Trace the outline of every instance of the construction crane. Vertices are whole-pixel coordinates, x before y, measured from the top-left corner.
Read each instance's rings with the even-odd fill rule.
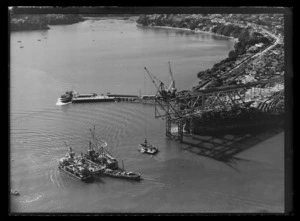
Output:
[[[174,80],[171,68],[170,62],[168,62],[169,64],[169,70],[171,81],[171,82],[168,88],[166,88],[164,83],[160,80],[145,67],[144,69],[145,69],[148,75],[158,91],[158,92],[160,96],[158,97],[162,97],[164,99],[166,99],[168,95],[170,98],[174,98],[177,90],[175,87],[175,80]]]
[[[171,67],[169,65],[170,75],[172,81],[170,86],[166,89],[163,83],[159,80],[145,68],[149,76],[157,89],[155,100],[155,118],[166,118],[166,136],[170,138],[174,138],[180,141],[183,141],[183,130],[185,122],[189,122],[190,126],[190,134],[193,134],[192,127],[193,129],[194,119],[198,118],[202,118],[203,113],[212,111],[216,112],[224,110],[228,110],[240,107],[249,108],[254,101],[249,100],[249,91],[252,98],[252,88],[259,88],[267,86],[270,87],[272,83],[283,81],[280,78],[265,80],[257,82],[253,82],[242,85],[235,85],[209,89],[197,92],[191,91],[183,93],[177,93],[174,97],[170,90],[175,87],[175,82],[172,75]],[[175,125],[177,128],[177,133],[172,133],[172,129]]]
[[[167,95],[165,87],[163,82],[156,77],[155,76],[155,75],[150,72],[145,66],[144,68],[146,71],[152,82],[155,86],[157,90],[156,97],[162,97],[164,99]]]
[[[167,88],[165,88],[164,83],[161,81],[151,73],[145,68],[146,71],[157,90],[155,98],[155,118],[166,117],[166,134],[167,138],[172,136],[171,131],[171,125],[174,121],[179,128],[178,132],[180,133],[178,137],[182,138],[183,134],[183,123],[181,114],[179,106],[177,105],[175,92],[176,92],[175,86],[175,82],[172,73],[171,68],[169,62],[169,68],[171,80],[171,85]]]
[[[170,61],[168,62],[169,64],[169,69],[171,81],[171,83],[168,88],[167,90],[173,93],[174,92],[176,92],[175,84],[175,80],[174,80],[171,68]]]

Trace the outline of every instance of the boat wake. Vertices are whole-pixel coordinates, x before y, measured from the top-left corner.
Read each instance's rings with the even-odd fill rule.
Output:
[[[30,203],[36,201],[42,197],[42,195],[38,195],[37,197],[33,198],[26,196],[25,197],[26,199],[19,202],[24,203]]]
[[[57,106],[61,106],[66,105],[71,103],[73,102],[69,102],[65,103],[61,102],[60,98],[59,97],[56,103]]]

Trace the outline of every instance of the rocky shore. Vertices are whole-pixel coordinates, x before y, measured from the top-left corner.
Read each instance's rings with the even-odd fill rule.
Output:
[[[77,23],[85,20],[79,15],[68,14],[64,15],[58,14],[36,15],[23,15],[11,14],[10,21],[10,30],[12,31],[33,30],[45,30],[50,29],[49,25],[53,25],[72,24]]]

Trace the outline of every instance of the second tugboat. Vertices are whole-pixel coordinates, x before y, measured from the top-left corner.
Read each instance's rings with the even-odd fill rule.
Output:
[[[141,175],[139,173],[129,172],[125,171],[121,169],[116,170],[106,169],[104,173],[107,176],[115,178],[119,178],[123,179],[134,180],[138,181],[141,180]]]

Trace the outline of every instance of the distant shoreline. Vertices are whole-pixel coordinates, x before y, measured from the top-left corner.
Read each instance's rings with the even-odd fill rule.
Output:
[[[41,30],[48,30],[50,29],[49,25],[66,25],[78,23],[85,20],[84,18],[78,15],[58,15],[54,14],[46,15],[16,15],[12,14],[11,16],[10,14],[10,31],[20,31]]]
[[[196,30],[192,30],[188,28],[168,27],[170,26],[144,26],[140,24],[137,24],[138,27],[155,28],[170,29],[175,30],[179,30],[191,32],[196,33],[194,34],[201,33],[210,34],[216,36],[224,37],[225,38],[237,40],[239,38],[236,38],[232,36],[227,36],[219,34],[214,33],[210,31]]]

